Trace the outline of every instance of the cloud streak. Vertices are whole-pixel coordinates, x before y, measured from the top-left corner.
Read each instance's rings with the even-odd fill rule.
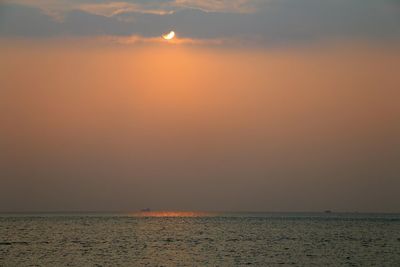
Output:
[[[161,15],[172,14],[183,9],[198,9],[207,12],[241,13],[248,13],[255,12],[259,0],[232,0],[212,1],[208,0],[204,1],[194,0],[155,1],[138,1],[134,2],[118,1],[107,1],[99,3],[91,1],[41,0],[34,1],[24,0],[5,0],[4,3],[11,4],[16,4],[30,7],[39,8],[42,12],[60,22],[67,12],[76,10],[83,11],[88,13],[107,17],[111,17],[122,14],[129,13],[136,13]]]
[[[199,9],[206,12],[217,12],[240,13],[251,13],[256,12],[257,8],[261,2],[256,0],[222,0],[218,1],[208,0],[201,1],[197,0],[176,0],[171,4],[178,8],[192,8]]]
[[[205,39],[183,38],[179,38],[177,37],[171,40],[166,40],[161,37],[145,37],[138,35],[134,35],[130,36],[104,36],[97,39],[107,43],[113,43],[123,45],[129,45],[152,44],[158,44],[181,45],[209,45],[216,46],[236,43],[237,40],[231,39],[218,38],[210,39]]]
[[[152,14],[161,15],[170,14],[173,12],[164,9],[156,8],[151,8],[143,6],[139,4],[130,3],[124,2],[111,2],[107,3],[95,4],[88,3],[90,4],[82,4],[76,7],[76,9],[84,11],[88,13],[94,14],[107,17],[112,17],[121,14],[134,12],[146,14]]]

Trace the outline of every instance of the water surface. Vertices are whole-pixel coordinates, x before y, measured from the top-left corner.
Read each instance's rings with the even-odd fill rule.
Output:
[[[0,215],[0,266],[82,266],[86,265],[117,266],[238,266],[248,265],[261,266],[287,265],[304,266],[336,266],[340,265],[353,266],[400,266],[400,214],[394,214],[276,213],[232,213],[162,212],[143,213],[113,214],[6,214]]]

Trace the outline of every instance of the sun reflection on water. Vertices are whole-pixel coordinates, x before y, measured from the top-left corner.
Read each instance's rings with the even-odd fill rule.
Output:
[[[139,212],[135,212],[130,214],[131,216],[138,217],[205,217],[214,216],[217,214],[209,212],[193,211],[141,211]]]

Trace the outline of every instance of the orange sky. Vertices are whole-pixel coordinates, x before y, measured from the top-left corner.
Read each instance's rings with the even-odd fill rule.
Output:
[[[0,190],[0,210],[132,210],[148,207],[156,209],[245,210],[291,210],[398,211],[400,137],[400,78],[396,71],[400,65],[400,51],[398,47],[381,44],[367,45],[362,42],[327,44],[280,48],[221,48],[201,45],[173,45],[157,44],[143,45],[93,44],[83,45],[79,39],[52,42],[11,40],[0,43],[0,100],[2,183]]]

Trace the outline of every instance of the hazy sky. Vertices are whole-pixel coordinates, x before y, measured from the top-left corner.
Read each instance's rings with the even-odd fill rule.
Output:
[[[319,211],[323,210],[400,212],[400,1],[350,0],[262,0],[204,1],[190,0],[160,1],[2,0],[0,4],[0,211],[56,211],[97,210],[134,211],[142,208],[182,210]],[[169,42],[159,36],[171,30],[177,31],[177,39]]]

